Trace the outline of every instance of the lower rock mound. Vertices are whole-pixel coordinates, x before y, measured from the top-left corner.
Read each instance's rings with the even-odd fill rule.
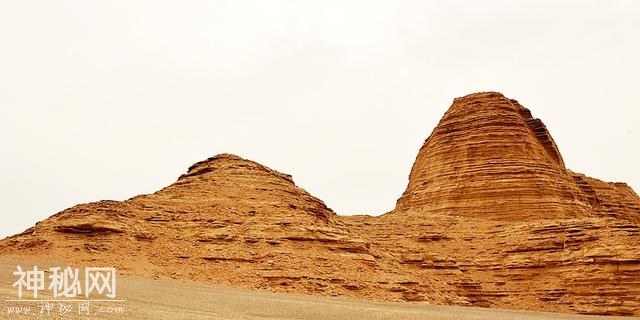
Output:
[[[295,185],[291,177],[256,163],[233,155],[223,154],[195,164],[173,184],[153,194],[138,196],[125,201],[103,201],[75,206],[55,215],[20,234],[0,241],[0,254],[31,256],[58,259],[63,258],[76,265],[97,265],[114,266],[121,272],[148,276],[198,280],[233,286],[348,296],[352,289],[343,286],[364,269],[368,269],[375,260],[366,241],[353,235],[324,203]]]

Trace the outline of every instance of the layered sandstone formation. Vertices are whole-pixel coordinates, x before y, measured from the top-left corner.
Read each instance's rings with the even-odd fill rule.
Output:
[[[195,164],[173,184],[153,194],[134,197],[126,201],[104,201],[76,206],[57,214],[21,234],[0,241],[0,255],[23,255],[49,259],[64,258],[75,265],[111,265],[126,273],[203,281],[245,288],[392,301],[421,301],[433,303],[599,314],[640,315],[640,197],[625,184],[603,182],[566,169],[559,150],[543,123],[517,102],[492,91],[457,98],[422,147],[411,170],[408,186],[392,212],[379,216],[337,216],[322,202],[295,185],[291,177],[237,156],[223,154]]]
[[[456,99],[420,150],[409,177],[409,185],[397,204],[396,211],[417,210],[470,217],[482,217],[501,221],[580,216],[588,214],[590,205],[581,197],[580,190],[566,169],[557,147],[543,123],[538,119],[533,118],[529,110],[497,93],[488,93]]]
[[[234,155],[222,154],[195,164],[173,184],[153,194],[138,196],[123,202],[103,201],[75,206],[57,214],[21,234],[2,240],[0,252],[18,252],[22,254],[54,259],[62,257],[69,258],[74,264],[115,266],[122,272],[152,276],[205,281],[250,288],[281,288],[286,291],[304,291],[307,286],[327,287],[333,282],[343,281],[340,276],[342,269],[355,274],[373,258],[365,240],[353,236],[333,212],[321,201],[295,185],[291,177]]]
[[[640,199],[627,185],[620,183],[607,183],[567,170],[557,147],[543,123],[517,102],[494,92],[471,95],[456,99],[422,147],[411,171],[407,188],[397,203],[395,210],[382,218],[381,229],[375,233],[397,235],[382,241],[383,248],[410,253],[439,252],[456,261],[465,273],[480,284],[479,297],[497,306],[598,314],[640,314]],[[415,230],[416,238],[406,237],[402,230]]]

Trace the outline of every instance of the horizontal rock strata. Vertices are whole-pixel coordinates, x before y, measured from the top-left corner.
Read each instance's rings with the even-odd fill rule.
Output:
[[[626,184],[604,182],[567,169],[557,146],[543,123],[517,102],[492,91],[457,98],[421,148],[409,176],[408,186],[392,212],[379,216],[338,216],[318,199],[295,185],[291,177],[252,161],[225,153],[194,164],[173,184],[153,194],[137,196],[125,201],[103,201],[75,206],[50,217],[22,233],[0,241],[0,255],[25,256],[47,259],[63,259],[76,266],[114,266],[121,272],[161,278],[187,279],[243,288],[389,301],[402,301],[612,315],[640,315],[640,197]]]

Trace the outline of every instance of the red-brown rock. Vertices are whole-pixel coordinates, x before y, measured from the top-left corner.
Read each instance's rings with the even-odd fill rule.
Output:
[[[379,216],[338,216],[317,199],[295,185],[291,177],[251,161],[225,154],[194,164],[175,183],[155,193],[121,201],[104,201],[79,205],[56,214],[24,232],[0,241],[0,255],[28,256],[43,259],[64,259],[75,265],[106,265],[116,267],[122,272],[148,276],[197,280],[247,288],[390,301],[424,301],[432,303],[598,314],[640,315],[640,197],[626,184],[603,182],[566,169],[558,148],[543,123],[515,101],[494,92],[472,94],[456,100],[421,148],[410,174],[408,186],[392,212]]]

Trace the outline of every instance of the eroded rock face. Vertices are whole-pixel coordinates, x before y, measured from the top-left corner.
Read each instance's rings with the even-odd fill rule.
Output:
[[[325,290],[348,296],[351,291],[341,285],[347,281],[338,275],[343,270],[350,274],[356,274],[374,260],[367,241],[353,235],[330,209],[321,201],[295,185],[291,177],[251,161],[233,155],[223,154],[195,164],[173,184],[153,194],[138,196],[126,201],[103,201],[76,206],[55,215],[23,233],[3,240],[0,244],[0,253],[15,253],[32,256],[69,259],[73,264],[114,266],[124,272],[149,276],[199,280],[249,288],[261,288],[297,292]]]
[[[487,218],[501,221],[544,218],[579,216],[588,215],[588,205],[580,195],[580,191],[567,171],[557,147],[543,123],[538,119],[533,118],[529,110],[498,93],[489,92],[471,95],[456,99],[420,150],[410,174],[408,187],[397,203],[396,211],[421,210],[429,212]]]
[[[406,252],[439,252],[455,260],[467,276],[479,283],[477,298],[499,307],[600,314],[640,315],[640,201],[638,195],[624,183],[606,183],[566,169],[557,147],[543,123],[515,101],[494,92],[474,94],[456,99],[422,147],[413,166],[406,191],[398,201],[395,210],[381,218],[385,221],[373,233],[391,235],[379,244],[385,249]],[[412,237],[407,237],[403,230],[418,232]]]
[[[245,288],[391,301],[422,301],[432,303],[598,314],[640,315],[640,197],[625,184],[604,182],[566,169],[559,150],[543,123],[515,101],[493,92],[458,97],[420,150],[410,174],[408,186],[392,212],[379,216],[337,216],[324,203],[295,185],[291,177],[249,160],[224,153],[193,165],[175,183],[155,193],[121,201],[103,201],[75,206],[46,219],[23,233],[0,241],[0,255],[21,255],[68,260],[70,264],[116,266],[121,272],[164,278],[189,279]]]

